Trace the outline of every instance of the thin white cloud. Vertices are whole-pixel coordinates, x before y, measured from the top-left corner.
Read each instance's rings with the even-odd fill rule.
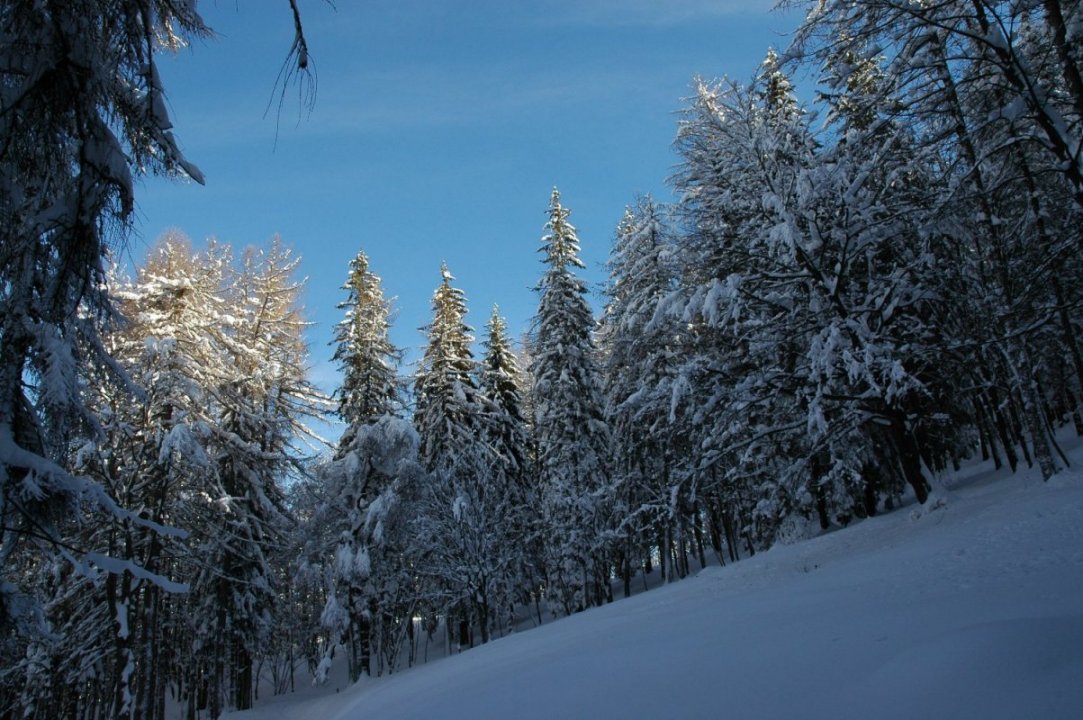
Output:
[[[547,9],[535,15],[543,22],[554,25],[655,26],[663,27],[730,16],[767,14],[776,4],[778,0],[545,0],[540,4]]]
[[[548,112],[557,108],[574,114],[587,103],[609,103],[640,92],[645,88],[663,87],[676,76],[684,82],[686,70],[661,67],[633,72],[612,68],[582,68],[573,74],[539,70],[529,71],[490,67],[465,69],[444,65],[430,65],[412,69],[399,69],[368,77],[376,89],[372,92],[333,98],[325,96],[320,119],[312,123],[313,132],[377,132],[407,128],[469,126],[513,122],[525,113]],[[676,105],[680,98],[673,96]]]
[[[526,70],[519,68],[428,63],[385,70],[360,69],[344,76],[340,89],[326,80],[321,86],[315,112],[296,123],[296,115],[285,109],[278,123],[279,142],[288,142],[291,137],[302,137],[399,132],[410,129],[485,125],[512,122],[524,113],[560,108],[573,112],[584,103],[615,102],[622,96],[673,83],[674,78],[690,82],[693,71],[662,66],[634,73],[614,68],[583,68],[572,74],[552,72],[547,69]],[[273,113],[266,117],[248,101],[232,100],[206,108],[177,124],[211,144],[266,142],[276,134],[276,120]],[[679,95],[673,94],[674,108],[679,104]]]
[[[448,16],[469,13],[475,23],[483,23],[496,18],[511,25],[552,27],[557,26],[619,26],[666,27],[692,22],[736,16],[763,15],[773,10],[780,0],[525,0],[491,0],[484,2],[473,0],[469,3],[449,3],[444,0],[379,0],[375,3],[339,4],[334,12],[311,13],[308,22],[318,32],[349,36],[359,24],[378,22],[389,27],[419,27],[448,22]],[[461,16],[453,22],[463,22]]]

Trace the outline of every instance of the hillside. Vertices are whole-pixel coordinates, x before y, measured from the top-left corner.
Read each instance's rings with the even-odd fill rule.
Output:
[[[1083,449],[1075,442],[1073,468],[1042,484],[1035,470],[1008,476],[976,464],[943,481],[932,507],[911,507],[803,542],[782,546],[725,568],[708,568],[697,577],[501,639],[454,657],[383,678],[366,679],[341,692],[325,689],[272,699],[255,710],[230,716],[237,720],[405,718],[735,718],[1083,718]]]

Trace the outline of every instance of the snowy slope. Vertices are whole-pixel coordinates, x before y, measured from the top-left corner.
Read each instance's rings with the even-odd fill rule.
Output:
[[[725,568],[709,568],[694,578],[499,640],[454,657],[383,678],[366,679],[341,692],[303,700],[275,697],[255,710],[230,716],[240,720],[291,718],[298,720],[363,720],[371,718],[545,718],[744,718],[1069,719],[1083,718],[1083,472],[1083,451],[1075,448],[1076,467],[1043,484],[1033,473],[995,474],[976,467],[944,483],[939,509],[905,509],[811,540],[774,549]]]

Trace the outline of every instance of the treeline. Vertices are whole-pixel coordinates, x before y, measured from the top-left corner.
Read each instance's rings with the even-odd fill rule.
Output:
[[[18,393],[0,396],[0,456],[4,467],[3,622],[16,630],[0,640],[2,713],[33,717],[161,717],[176,702],[190,719],[250,706],[261,672],[281,692],[302,663],[319,679],[344,654],[350,678],[393,671],[416,661],[417,635],[440,633],[460,648],[487,641],[529,615],[566,614],[603,603],[658,568],[665,580],[936,495],[935,476],[973,454],[1011,468],[1032,464],[1047,479],[1066,465],[1053,430],[1070,421],[1083,434],[1083,358],[1079,345],[1083,236],[1083,96],[1080,3],[896,2],[815,2],[783,58],[771,51],[750,83],[699,81],[678,125],[674,204],[636,200],[617,225],[600,321],[589,310],[575,229],[557,191],[549,201],[537,314],[527,341],[517,354],[495,308],[477,358],[464,295],[443,267],[422,359],[410,379],[399,377],[400,352],[388,340],[389,308],[364,252],[350,264],[335,345],[344,380],[334,399],[347,428],[328,461],[315,466],[292,448],[305,418],[326,408],[307,380],[292,256],[278,244],[235,260],[224,245],[197,254],[178,236],[165,237],[132,281],[92,274],[66,314],[47,313],[49,295],[5,264],[2,358]],[[800,67],[818,73],[816,102],[799,103],[789,78]],[[64,256],[42,251],[39,277],[60,277]],[[57,248],[55,231],[37,230],[41,248]],[[126,322],[110,324],[112,306]]]

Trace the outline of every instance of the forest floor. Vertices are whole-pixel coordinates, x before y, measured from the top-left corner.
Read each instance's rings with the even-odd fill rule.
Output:
[[[1010,474],[976,462],[938,479],[933,499],[803,541],[777,547],[725,567],[709,567],[692,577],[385,677],[364,679],[351,686],[343,681],[263,700],[254,710],[228,716],[237,720],[483,719],[650,718],[809,719],[1083,719],[1083,443],[1068,434],[1060,436],[1073,466],[1043,483],[1035,467]]]

